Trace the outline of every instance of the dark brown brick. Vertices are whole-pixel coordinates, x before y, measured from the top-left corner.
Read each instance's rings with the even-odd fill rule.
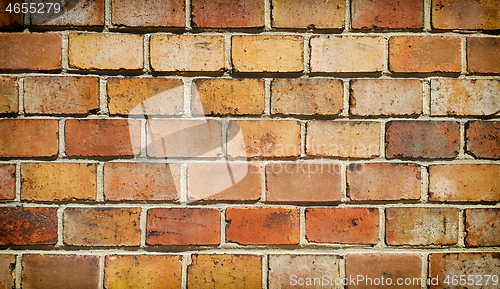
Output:
[[[0,210],[0,233],[0,245],[54,245],[57,241],[57,231],[58,227],[57,220],[57,208],[35,207],[2,207]]]
[[[471,73],[482,74],[500,74],[500,38],[496,37],[467,37],[467,71]]]
[[[500,121],[469,121],[466,125],[466,148],[467,152],[471,154],[477,158],[496,159],[500,159]]]

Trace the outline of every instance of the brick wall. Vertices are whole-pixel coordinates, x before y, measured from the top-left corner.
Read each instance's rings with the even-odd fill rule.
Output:
[[[499,288],[486,275],[500,276],[500,17],[497,0],[374,0],[172,0],[168,1],[84,0],[70,2],[56,17],[49,13],[6,13],[5,8],[21,1],[0,1],[0,288],[301,288],[301,281],[308,288],[374,288],[356,277],[408,282],[417,277],[422,283],[406,283],[400,288],[448,288],[464,284],[460,274],[470,288]],[[23,1],[44,7],[44,1]]]

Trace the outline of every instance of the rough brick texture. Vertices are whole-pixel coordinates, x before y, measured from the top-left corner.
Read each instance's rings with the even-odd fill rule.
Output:
[[[23,207],[2,207],[0,210],[0,228],[2,233],[0,236],[0,245],[54,245],[57,241],[57,231],[58,227],[57,222],[57,208],[37,207],[21,208]]]
[[[500,122],[496,121],[471,121],[466,124],[466,146],[467,152],[471,154],[477,158],[498,159],[500,158]]]
[[[0,157],[46,157],[55,156],[58,152],[58,140],[59,132],[58,121],[53,119],[32,119],[28,120],[22,119],[2,119],[0,122]]]
[[[500,74],[500,39],[491,37],[467,37],[467,71],[471,73],[478,74]]]
[[[364,0],[352,0],[352,28],[357,29],[422,29],[424,26],[424,0],[405,0],[401,1],[391,0],[376,1]]]
[[[10,77],[0,76],[0,114],[11,114],[18,113],[19,109],[19,77]]]
[[[500,246],[500,241],[497,236],[500,234],[500,209],[497,208],[493,209],[466,209],[466,227],[467,235],[465,240],[467,245],[471,247],[486,246]]]
[[[224,28],[263,27],[265,23],[265,6],[263,1],[257,0],[192,0],[192,26],[197,27]]]
[[[154,0],[153,1],[141,0],[130,1],[124,0],[113,0],[111,5],[112,9],[112,23],[117,26],[138,27],[185,27],[185,3],[181,0],[168,1]]]
[[[0,200],[11,200],[15,198],[16,176],[16,166],[11,164],[0,164]]]
[[[464,0],[460,1],[448,0],[432,0],[432,27],[436,29],[453,29],[482,30],[495,30],[500,29],[500,15],[498,15],[498,3],[495,1],[482,0],[478,1],[472,0]]]
[[[272,26],[278,28],[334,29],[340,29],[344,27],[345,13],[345,2],[341,0],[326,1],[316,0],[272,0]]]

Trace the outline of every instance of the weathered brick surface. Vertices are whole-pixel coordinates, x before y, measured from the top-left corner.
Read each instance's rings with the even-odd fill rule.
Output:
[[[491,37],[467,37],[467,71],[471,73],[480,74],[500,74],[500,39]]]
[[[0,230],[3,234],[0,234],[0,245],[54,245],[57,241],[57,208],[48,208],[32,207],[28,208],[16,207],[2,207],[0,210]]]
[[[500,158],[500,122],[496,121],[468,121],[465,126],[466,130],[466,148],[467,152],[471,154],[477,158],[498,159]]]
[[[318,243],[360,244],[376,244],[378,240],[379,214],[378,209],[372,208],[308,208],[305,210],[306,226],[306,237],[309,242]]]
[[[181,0],[166,1],[158,0],[149,1],[145,0],[137,0],[133,1],[121,0],[112,0],[112,23],[117,26],[138,27],[184,27],[185,23],[185,2]]]
[[[263,1],[257,0],[192,0],[192,27],[228,28],[261,27],[263,27],[265,23],[265,5]]]
[[[316,162],[274,162],[266,164],[266,201],[271,202],[288,202],[292,203],[303,202],[340,202],[342,197],[342,190],[340,168],[340,164],[336,163]]]
[[[0,284],[5,288],[15,288],[15,273],[16,259],[16,255],[8,255],[4,254],[6,255],[0,255]]]
[[[27,120],[23,119],[2,119],[0,122],[0,157],[44,157],[55,156],[58,152],[58,131],[59,133],[58,121],[53,119],[31,119]]]
[[[97,192],[97,164],[87,163],[23,163],[21,166],[21,199],[29,201],[61,201],[84,200],[95,200]]]
[[[19,109],[19,77],[0,76],[0,114],[5,114],[18,113]]]
[[[52,2],[61,4],[61,8],[59,13],[54,13],[55,9],[53,6],[50,12],[48,4],[42,11],[45,13],[38,13],[41,9],[37,9],[37,13],[31,13],[30,16],[31,24],[35,26],[104,26],[105,0],[80,0],[78,1],[65,4],[58,2]],[[47,3],[41,0],[31,1],[36,4]]]
[[[295,244],[299,243],[300,230],[299,226],[299,209],[295,207],[243,207],[233,208],[235,207],[226,209],[226,241],[241,244]]]
[[[410,208],[386,208],[386,241],[388,245],[449,245],[458,243],[459,210],[455,208],[435,208],[414,207]]]
[[[272,3],[272,26],[278,28],[296,28],[319,29],[339,29],[344,27],[345,13],[345,2],[340,0],[329,1],[313,0],[274,0]]]
[[[21,0],[14,0],[10,1],[1,1],[0,4],[0,28],[5,29],[5,28],[16,29],[21,29],[24,24],[23,18],[23,14],[21,13],[9,13],[7,10],[9,4],[13,5],[17,4],[21,5],[23,1]]]
[[[481,201],[496,202],[500,201],[500,165],[494,164],[451,164],[449,165],[433,165],[429,166],[429,200],[443,202],[477,202]]]
[[[466,243],[469,247],[487,246],[500,246],[500,240],[498,237],[500,233],[500,209],[496,208],[491,208],[489,209],[468,209],[465,211],[466,229],[467,234],[465,239]]]
[[[220,210],[215,208],[156,208],[148,210],[147,225],[147,237],[146,244],[151,245],[216,245],[220,243]]]
[[[66,208],[64,211],[63,223],[64,233],[64,244],[71,246],[140,246],[140,241],[141,231],[139,222],[140,208]]]
[[[375,2],[368,0],[352,0],[352,28],[357,29],[424,29],[424,0],[391,0],[375,1]]]
[[[161,288],[172,289],[181,287],[182,263],[181,256],[173,255],[107,255],[105,261],[104,286],[109,289],[120,288]]]
[[[16,166],[12,164],[0,164],[0,200],[11,200],[15,198],[16,176]]]
[[[482,1],[468,0],[457,1],[451,0],[432,0],[432,27],[436,29],[456,29],[481,30],[500,29],[500,16],[498,13],[498,3],[495,1],[481,0]]]
[[[271,113],[275,114],[296,115],[335,115],[340,113],[343,107],[343,81],[338,79],[286,79],[278,78],[273,80],[271,94]]]

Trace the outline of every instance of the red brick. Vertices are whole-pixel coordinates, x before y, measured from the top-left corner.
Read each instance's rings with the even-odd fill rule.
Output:
[[[48,12],[49,5],[45,4],[46,8],[42,10],[46,13],[34,13],[30,14],[31,24],[35,26],[104,26],[105,0],[78,0],[80,1],[63,4],[61,3],[60,13]],[[33,3],[45,3],[41,1],[34,1]],[[52,7],[51,11],[58,11],[54,8]]]
[[[389,39],[389,67],[390,71],[398,73],[410,73],[455,72],[461,72],[461,38],[454,36],[394,36]]]
[[[381,1],[359,0],[352,0],[352,28],[357,29],[424,29],[424,0],[385,0]]]
[[[423,96],[422,81],[417,79],[359,79],[351,81],[350,100],[350,113],[354,115],[367,116],[395,116],[418,115],[422,114],[422,100]]]
[[[133,1],[121,0],[112,0],[112,24],[117,26],[140,27],[185,27],[185,4],[183,0],[164,1],[160,0],[146,1],[148,0],[137,0]]]
[[[224,36],[192,35],[152,35],[150,41],[150,53],[151,57],[150,61],[152,69],[156,71],[168,71],[172,72],[176,71],[187,72],[222,72],[225,66],[224,53]]]
[[[163,288],[168,289],[181,288],[182,262],[181,256],[171,255],[107,255],[105,263],[105,271],[104,284],[105,288]]]
[[[340,168],[340,164],[336,163],[316,162],[275,162],[266,164],[266,201],[271,202],[340,202],[342,197],[342,190]]]
[[[265,17],[264,2],[259,0],[192,0],[192,27],[228,28],[259,27],[264,27]]]
[[[467,246],[471,247],[486,246],[500,246],[500,240],[498,237],[500,234],[500,208],[489,208],[487,209],[466,209],[466,230],[467,234],[465,239]]]
[[[333,121],[313,120],[307,122],[307,132],[306,147],[308,156],[322,156],[346,158],[374,158],[379,156],[380,136],[380,124],[375,122],[367,121]]]
[[[65,128],[66,153],[71,156],[130,156],[135,154],[139,154],[141,146],[140,139],[140,133],[141,129],[139,120],[110,119],[68,119]]]
[[[273,80],[272,84],[271,99],[271,114],[300,115],[336,115],[340,113],[343,107],[343,81],[338,79],[283,79],[279,78]]]
[[[483,201],[492,202],[496,202],[500,201],[500,165],[488,164],[454,164],[450,165],[433,165],[429,166],[429,200],[443,202],[478,202]]]
[[[473,280],[475,286],[470,287],[471,283],[467,280],[467,288],[498,288],[498,281],[495,286],[491,277],[486,287],[486,283],[487,275],[500,276],[500,253],[434,253],[429,255],[429,277],[439,281],[431,285],[430,288],[434,289],[443,288],[459,288],[455,286],[451,287],[449,286],[455,278],[459,284],[462,275]],[[443,282],[449,277],[448,280],[449,284]]]
[[[146,244],[151,245],[216,245],[220,243],[220,210],[215,208],[157,208],[148,210],[147,223],[147,237]]]
[[[63,224],[64,232],[64,244],[71,246],[140,246],[141,233],[139,221],[140,208],[103,208],[95,207],[93,208],[66,208],[64,211]]]
[[[400,121],[389,121],[386,126],[386,158],[414,159],[421,158],[427,159],[440,158],[453,158],[458,155],[459,145],[459,123],[450,121],[409,121],[404,120]]]
[[[52,71],[61,69],[62,49],[62,39],[61,34],[57,33],[0,33],[0,70],[21,71]]]
[[[180,119],[161,120],[157,119],[155,120],[149,120],[147,124],[147,133],[148,137],[147,142],[148,147],[147,152],[148,156],[153,157],[160,157],[164,158],[173,157],[219,157],[222,153],[222,126],[220,121],[214,120],[192,120]]]
[[[92,288],[97,288],[99,285],[99,256],[83,255],[70,255],[62,254],[58,255],[52,254],[24,254],[22,260],[23,265],[22,280],[23,288],[29,289],[34,288],[46,288],[61,289],[68,288],[68,284],[71,284],[71,288],[79,289]]]
[[[96,200],[97,186],[97,165],[90,163],[23,163],[21,166],[21,199],[29,201],[60,201],[83,200]]]
[[[482,74],[500,74],[500,39],[497,37],[467,37],[467,71],[471,73]]]
[[[239,288],[246,289],[261,288],[262,284],[262,257],[253,255],[245,255],[215,254],[209,255],[193,254],[191,263],[187,269],[187,288],[198,288],[202,289],[219,288]]]
[[[352,36],[313,36],[310,43],[311,51],[311,72],[379,72],[383,70],[383,54],[384,46],[382,37]]]
[[[0,230],[2,233],[0,236],[0,245],[55,245],[57,241],[57,208],[15,207],[2,207],[0,210]]]
[[[485,0],[478,1],[474,0],[463,0],[459,1],[449,0],[432,0],[432,26],[436,29],[456,29],[479,30],[500,29],[500,16],[498,13],[498,2]]]
[[[477,158],[498,159],[500,158],[500,122],[496,121],[470,121],[466,123],[466,151]]]
[[[287,157],[297,157],[300,153],[300,125],[297,121],[285,120],[281,121],[269,120],[250,120],[246,121],[229,121],[227,152],[230,157],[238,158],[239,157],[247,158],[262,157],[274,158]]]
[[[59,129],[57,120],[53,119],[4,119],[0,121],[0,157],[46,157],[58,155],[58,135]]]
[[[0,164],[0,200],[12,200],[15,198],[16,176],[16,169],[15,165],[11,164]]]
[[[240,79],[203,78],[194,80],[192,85],[191,106],[191,111],[193,115],[260,115],[264,113],[265,99],[264,79],[252,79],[248,78]]]
[[[232,61],[235,72],[299,72],[303,71],[303,64],[304,58],[303,46],[304,38],[301,36],[279,35],[238,35],[232,37]]]
[[[247,245],[252,244],[258,245],[267,244],[298,244],[300,235],[299,213],[299,209],[295,207],[239,207],[237,208],[228,208],[226,211],[226,241]]]
[[[82,77],[60,76],[37,76],[33,77],[26,77],[24,83],[24,109],[27,114],[86,114],[96,112],[99,108],[99,79],[96,77]]]
[[[93,33],[69,33],[69,67],[77,69],[94,70],[138,70],[143,68],[143,35],[110,33],[105,34]]]
[[[388,163],[367,163],[363,164],[352,164],[348,166],[346,170],[347,176],[347,195],[352,200],[418,200],[421,196],[421,169],[419,165],[406,163],[402,164]]]
[[[24,26],[23,13],[14,13],[14,11],[10,12],[6,11],[10,3],[10,9],[11,7],[13,11],[13,5],[17,4],[18,5],[22,5],[23,1],[21,0],[13,0],[9,1],[0,1],[0,28],[3,28],[10,27],[10,29],[22,29],[22,26]]]
[[[318,243],[362,244],[376,244],[378,241],[379,215],[378,209],[372,208],[354,208],[308,208],[305,210],[306,226],[306,237],[309,242]]]
[[[388,245],[412,245],[416,246],[429,245],[449,245],[458,243],[459,210],[455,208],[437,208],[410,207],[406,208],[386,208],[386,241]]]
[[[346,276],[351,276],[355,279],[359,277],[359,281],[348,283],[348,288],[374,288],[378,287],[383,288],[403,288],[420,289],[422,284],[421,275],[422,258],[421,254],[415,253],[373,253],[369,254],[346,254]],[[398,279],[400,283],[407,280],[411,281],[409,285],[397,286]],[[382,279],[386,287],[382,286]],[[388,286],[390,281],[393,286]],[[347,281],[350,282],[349,278]]]
[[[19,112],[19,77],[0,76],[0,114],[4,114],[17,113]]]
[[[187,179],[187,185],[188,201],[206,200],[209,201],[255,201],[260,198],[262,190],[262,174],[260,165],[248,162],[192,162],[188,164]]]
[[[2,285],[4,289],[5,288],[15,288],[15,275],[16,259],[16,255],[0,255],[0,285]]]
[[[180,177],[181,169],[179,164],[136,163],[108,163],[104,163],[104,199],[107,201],[171,201],[178,199],[180,190]]]
[[[438,116],[481,116],[497,114],[500,110],[500,103],[497,99],[500,92],[500,81],[492,79],[433,79],[431,82],[431,115]]]
[[[345,13],[345,6],[346,2],[341,0],[328,1],[316,0],[272,0],[272,26],[278,28],[296,28],[319,29],[339,29],[344,27]]]

